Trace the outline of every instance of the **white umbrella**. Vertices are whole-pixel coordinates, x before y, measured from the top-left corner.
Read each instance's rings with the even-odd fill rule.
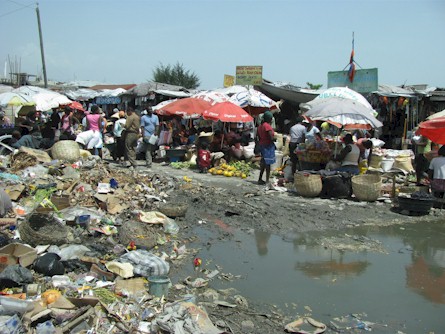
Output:
[[[216,89],[214,91],[224,94],[229,96],[235,94],[248,91],[248,89],[244,86],[239,85],[236,85],[228,87],[224,88]]]
[[[53,92],[53,91],[46,89],[34,86],[21,86],[21,87],[14,89],[12,92],[23,94],[29,96],[33,96],[39,93],[44,93]]]
[[[253,89],[248,90],[237,93],[230,97],[229,101],[243,108],[250,106],[260,108],[273,108],[273,109],[277,108],[276,102],[264,94],[258,91]]]
[[[338,127],[342,127],[346,129],[365,129],[378,128],[384,125],[374,117],[371,110],[360,103],[349,99],[334,97],[324,99],[312,106],[310,110],[303,115],[313,120],[326,121]]]
[[[202,99],[214,105],[218,103],[229,101],[229,96],[223,93],[216,91],[206,90],[208,91],[203,91],[192,95],[191,97],[193,98],[197,98]]]
[[[167,115],[167,113],[162,110],[162,108],[173,102],[177,101],[177,99],[172,99],[170,100],[166,100],[159,103],[155,106],[152,107],[152,109],[156,114],[161,115]]]
[[[72,101],[65,96],[61,94],[53,92],[49,93],[44,92],[46,93],[38,93],[32,96],[32,98],[36,105],[36,110],[40,111],[44,111],[59,107],[59,106],[64,105],[68,105],[72,103]]]
[[[441,111],[433,114],[426,118],[428,120],[429,120],[441,117],[445,117],[445,109]]]
[[[364,96],[357,92],[347,87],[333,87],[324,91],[315,98],[315,100],[320,99],[324,99],[334,97],[338,97],[348,99],[359,102],[359,103],[372,110],[373,109],[371,105],[366,99]]]
[[[23,94],[11,92],[8,92],[0,94],[0,106],[5,107],[10,106],[14,106],[31,105],[35,104],[32,99],[28,96]]]

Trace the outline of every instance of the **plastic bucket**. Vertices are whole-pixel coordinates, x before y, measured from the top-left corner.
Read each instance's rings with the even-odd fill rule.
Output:
[[[275,163],[271,165],[271,171],[275,171],[274,170],[281,167],[283,159],[283,153],[280,151],[275,151],[275,157],[276,161]]]
[[[381,163],[381,167],[384,172],[387,172],[392,169],[394,163],[394,159],[382,159]]]
[[[148,142],[153,145],[156,144],[157,140],[158,140],[158,136],[154,135],[151,135],[149,138]]]
[[[149,284],[149,293],[154,296],[159,297],[163,297],[161,296],[167,297],[170,284],[171,284],[170,279],[168,276],[152,276],[148,278]]]

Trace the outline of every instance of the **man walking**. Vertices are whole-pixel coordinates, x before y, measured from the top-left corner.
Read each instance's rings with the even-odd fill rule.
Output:
[[[137,167],[136,158],[136,151],[135,147],[136,147],[139,136],[140,124],[140,120],[138,115],[134,111],[133,107],[128,107],[127,112],[127,117],[126,122],[124,127],[126,135],[125,144],[126,151],[127,153],[128,159],[131,165],[132,166],[129,167],[133,169]]]
[[[306,127],[302,124],[303,122],[303,117],[297,116],[296,124],[291,127],[289,133],[290,134],[289,153],[292,164],[292,176],[294,175],[298,167],[299,171],[301,168],[297,154],[296,155],[295,150],[299,144],[305,142],[306,131]]]
[[[152,154],[155,143],[150,143],[150,136],[158,136],[159,132],[159,120],[157,115],[153,114],[153,110],[152,110],[151,106],[148,106],[146,112],[141,119],[141,131],[143,138],[146,162],[147,167],[150,168],[152,165]]]

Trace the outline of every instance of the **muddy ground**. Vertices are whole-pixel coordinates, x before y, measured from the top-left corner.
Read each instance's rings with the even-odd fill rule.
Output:
[[[181,229],[177,238],[183,242],[192,241],[203,247],[213,242],[232,239],[237,230],[249,231],[260,230],[286,238],[300,232],[319,231],[330,229],[341,229],[365,225],[386,225],[410,223],[417,223],[428,220],[436,221],[444,217],[444,210],[434,209],[426,216],[409,216],[398,213],[389,200],[370,203],[359,202],[352,199],[335,199],[303,198],[294,192],[266,191],[264,186],[257,185],[258,171],[256,170],[246,179],[224,177],[198,173],[188,169],[176,169],[160,164],[155,164],[150,171],[140,166],[137,172],[170,176],[176,179],[177,191],[170,192],[168,202],[173,203],[188,203],[186,216],[175,219]],[[237,307],[227,307],[207,302],[200,295],[204,288],[196,289],[198,302],[202,301],[213,323],[224,327],[228,333],[284,333],[284,326],[295,319],[295,315],[291,316],[285,314],[272,305],[259,305],[252,301],[248,301],[248,307],[238,302]],[[183,272],[181,266],[190,264],[193,259],[193,254],[188,254],[188,259],[171,267],[171,276],[174,282],[182,279],[174,276]],[[200,240],[191,229],[197,225],[210,231],[213,238],[208,240]],[[232,297],[225,298],[230,303],[237,304]],[[169,297],[175,299],[175,293],[173,288],[173,294]],[[326,333],[335,333],[330,328]]]

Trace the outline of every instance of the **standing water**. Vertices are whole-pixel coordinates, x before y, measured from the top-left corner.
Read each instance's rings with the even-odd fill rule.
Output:
[[[213,265],[221,266],[222,272],[241,276],[241,278],[230,282],[219,280],[212,281],[211,287],[215,289],[233,287],[253,302],[276,305],[285,314],[296,318],[309,312],[314,319],[328,324],[332,321],[347,319],[352,314],[358,314],[362,320],[374,323],[371,330],[377,333],[445,333],[445,223],[438,222],[386,227],[370,227],[344,231],[335,231],[299,234],[287,240],[255,229],[251,234],[235,230],[230,240],[221,240],[207,232],[197,228],[196,232],[205,245],[196,256],[202,258],[208,269],[214,270]]]

